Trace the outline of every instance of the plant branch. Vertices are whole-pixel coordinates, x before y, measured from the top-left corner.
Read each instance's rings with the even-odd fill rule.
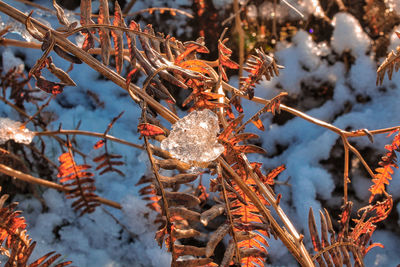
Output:
[[[349,169],[349,148],[346,141],[347,141],[346,137],[343,135],[341,135],[343,143],[345,156],[344,161],[344,173],[343,177],[344,187],[344,203],[347,203],[348,199],[348,191],[349,175],[348,177]]]
[[[30,18],[31,23],[43,34],[50,30],[57,45],[66,51],[76,56],[92,68],[125,90],[126,84],[126,80],[118,74],[110,69],[83,50],[75,45],[62,34],[46,26],[33,18]],[[146,93],[141,91],[139,87],[133,84],[129,84],[129,88],[135,95],[135,101],[138,102],[142,99],[150,106],[162,116],[170,122],[173,123],[177,121],[178,117]],[[17,9],[1,1],[0,2],[0,11],[24,24],[28,16]],[[103,25],[109,27],[113,28],[108,25]]]
[[[244,58],[244,32],[241,25],[242,24],[240,16],[240,11],[239,2],[238,0],[234,0],[233,5],[235,16],[235,29],[238,35],[239,39],[239,77],[242,77],[243,72]],[[238,86],[240,86],[240,80],[239,78],[239,82]]]
[[[59,184],[29,175],[16,170],[2,164],[0,164],[0,172],[23,181],[33,184],[36,184],[55,189],[59,191],[66,192],[70,191],[69,190],[69,189]],[[101,203],[118,209],[122,209],[121,205],[118,203],[104,198],[98,197],[96,197],[96,200]]]
[[[231,230],[232,236],[235,246],[236,262],[239,263],[241,262],[240,251],[238,245],[238,243],[236,233],[234,230],[234,224],[232,216],[231,211],[230,203],[227,194],[224,178],[222,174],[222,171],[220,163],[217,167],[218,175],[220,177],[219,182],[221,183],[223,191],[223,195],[225,204],[226,212],[229,219]]]
[[[51,131],[35,132],[35,136],[45,136],[66,135],[82,135],[103,138],[116,142],[136,148],[144,150],[143,149],[145,148],[143,146],[121,139],[107,134],[94,132],[79,130],[59,130],[55,131]]]
[[[145,145],[149,160],[159,188],[160,189],[163,203],[163,207],[166,218],[166,225],[169,236],[169,246],[171,250],[172,256],[172,263],[174,263],[176,259],[176,258],[173,241],[172,232],[172,227],[171,218],[168,207],[168,203],[163,185],[161,181],[160,175],[159,175],[156,164],[155,164],[153,155],[149,145],[148,139],[145,135],[144,137]],[[171,264],[172,267],[175,264]]]
[[[293,237],[287,232],[283,229],[282,229],[278,223],[267,208],[263,204],[258,197],[240,177],[236,173],[223,158],[219,157],[217,160],[222,167],[232,178],[235,182],[240,188],[250,199],[260,212],[261,215],[270,223],[272,228],[277,235],[283,243],[293,255],[299,263],[303,266],[314,266],[314,265],[307,251],[299,248],[296,244]]]

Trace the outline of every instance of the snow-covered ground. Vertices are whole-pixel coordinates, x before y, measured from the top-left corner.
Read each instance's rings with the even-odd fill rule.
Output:
[[[18,196],[19,206],[28,222],[28,231],[31,237],[38,242],[32,260],[54,249],[78,266],[170,266],[170,255],[163,249],[159,249],[154,237],[157,226],[153,224],[155,214],[148,209],[138,195],[139,188],[134,186],[140,177],[147,172],[147,157],[142,151],[111,142],[111,149],[121,155],[126,163],[122,168],[125,177],[111,173],[95,177],[99,196],[122,203],[122,212],[106,207],[97,209],[94,213],[79,217],[70,207],[70,202],[60,193],[51,189],[44,190],[43,197],[50,209],[42,211],[40,202],[32,197]],[[302,93],[301,83],[306,81],[317,87],[325,82],[334,87],[332,98],[321,105],[306,111],[310,115],[331,123],[343,129],[375,129],[400,125],[400,121],[396,115],[400,110],[398,103],[399,96],[400,74],[394,74],[392,82],[386,78],[381,88],[375,86],[377,64],[374,60],[369,37],[364,33],[354,16],[344,13],[337,13],[333,21],[334,31],[330,46],[325,43],[315,43],[308,32],[299,30],[291,43],[279,43],[275,55],[279,64],[285,66],[280,76],[261,83],[256,89],[256,96],[271,98],[283,90],[293,97]],[[272,116],[266,114],[263,118],[266,129],[264,133],[248,126],[261,137],[263,146],[271,156],[266,158],[259,156],[254,157],[270,169],[284,163],[288,169],[278,178],[282,181],[289,179],[290,186],[277,186],[277,191],[283,195],[281,204],[298,229],[305,234],[307,244],[309,240],[307,217],[309,206],[318,211],[326,205],[337,207],[341,200],[339,195],[333,192],[342,179],[341,175],[337,176],[327,170],[327,165],[322,163],[332,156],[334,146],[339,138],[334,133],[296,117],[281,125],[273,123]],[[136,129],[140,115],[140,109],[123,90],[111,82],[100,79],[97,72],[83,64],[74,66],[69,76],[77,83],[78,87],[68,87],[45,109],[56,113],[58,117],[51,125],[55,131],[61,122],[63,129],[74,129],[81,119],[80,129],[102,133],[113,117],[124,111],[124,115],[117,121],[109,134],[141,145]],[[366,256],[366,266],[396,266],[400,261],[398,250],[400,243],[399,233],[377,230],[371,240],[385,244],[385,249],[375,248]],[[353,180],[350,185],[355,194],[351,200],[363,205],[367,204],[370,179],[361,171],[362,167],[358,162],[353,161],[354,168],[349,177]],[[24,62],[30,68],[41,55],[39,50],[1,47],[4,68],[21,65],[21,61],[12,57],[19,51],[26,55]],[[295,266],[294,260],[279,241],[270,240],[269,252],[274,265]],[[384,145],[392,140],[383,136],[376,136],[374,144],[364,137],[351,140],[359,150],[370,147],[384,153]],[[91,160],[97,155],[92,146],[98,140],[92,137],[78,136],[78,149],[88,153]],[[348,50],[356,60],[347,73],[343,61],[331,61],[334,53],[339,55]],[[393,196],[395,204],[400,198],[400,174],[396,171],[388,190]],[[47,147],[47,156],[55,162],[61,153],[59,146],[49,137]],[[87,90],[94,91],[105,104],[104,108],[95,108],[86,94]],[[0,116],[18,120],[18,114],[8,106],[0,104]],[[263,107],[244,101],[244,109],[250,116]],[[53,54],[53,60],[58,67],[66,70],[70,64]],[[133,236],[123,229],[104,209],[111,213],[132,232]],[[11,1],[5,1],[22,10],[29,11],[30,7]],[[394,49],[400,43],[393,31],[390,49]],[[400,203],[391,214],[391,221],[400,211]],[[288,149],[277,155],[277,144]],[[356,96],[369,97],[369,101],[358,101]],[[56,26],[54,17],[43,17]],[[2,23],[11,23],[1,14]],[[9,34],[9,38],[21,38],[16,34]],[[137,8],[148,7],[141,1]],[[388,1],[398,10],[396,1]],[[48,1],[43,0],[37,2],[47,6]],[[233,78],[230,83],[237,84],[237,78]],[[29,114],[33,114],[35,109],[32,105]],[[344,155],[338,155],[340,161]]]

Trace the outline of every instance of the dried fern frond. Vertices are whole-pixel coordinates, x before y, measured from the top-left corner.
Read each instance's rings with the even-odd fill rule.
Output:
[[[392,179],[392,174],[394,173],[394,169],[398,168],[396,151],[399,152],[400,150],[400,134],[399,130],[396,130],[397,134],[393,139],[392,143],[385,146],[385,149],[389,151],[386,154],[379,163],[380,167],[375,169],[376,173],[375,176],[372,180],[374,184],[370,188],[371,195],[369,201],[371,203],[376,194],[386,194],[385,185],[388,185],[390,180]]]
[[[124,177],[125,175],[122,171],[115,167],[118,166],[124,165],[124,161],[118,160],[122,158],[122,155],[116,154],[111,154],[109,151],[108,145],[107,138],[105,138],[100,140],[94,145],[94,149],[98,149],[102,147],[104,147],[104,153],[94,158],[93,161],[98,164],[95,170],[101,170],[99,174],[100,175],[110,172],[115,172]],[[121,113],[112,119],[104,133],[105,137],[109,132],[117,120],[123,115],[124,111],[121,112]]]
[[[392,50],[386,57],[384,61],[379,67],[377,71],[377,76],[376,85],[382,85],[384,78],[386,72],[390,81],[391,80],[393,73],[393,71],[397,72],[399,70],[400,66],[400,46],[398,46],[395,51]],[[400,33],[396,32],[397,35],[400,39]]]
[[[240,77],[240,86],[241,84],[240,90],[245,92],[251,100],[254,96],[254,88],[257,83],[261,80],[263,76],[269,81],[273,77],[279,75],[279,69],[282,69],[284,67],[277,65],[276,61],[273,57],[266,55],[262,48],[260,49],[255,49],[256,55],[252,55],[247,59],[246,64],[247,66],[243,69],[249,72],[249,77]]]
[[[9,196],[5,194],[0,197],[0,253],[7,256],[8,259],[4,266],[7,267],[48,267],[62,255],[58,254],[53,255],[55,252],[50,252],[28,265],[27,263],[37,243],[32,241],[27,234],[26,229],[26,223],[24,217],[22,217],[20,211],[14,211],[18,203],[14,202],[6,206],[3,205]],[[72,261],[65,261],[51,266],[60,267],[69,265]]]
[[[94,192],[96,188],[94,184],[94,180],[92,177],[95,175],[91,172],[87,171],[91,166],[86,164],[82,165],[77,165],[73,157],[70,147],[67,152],[63,153],[59,158],[60,163],[61,163],[57,177],[60,178],[60,183],[67,189],[66,194],[67,198],[71,198],[76,199],[72,204],[72,206],[76,211],[80,210],[80,215],[83,215],[85,213],[90,213],[94,211],[96,207],[100,205],[97,199],[97,196]]]

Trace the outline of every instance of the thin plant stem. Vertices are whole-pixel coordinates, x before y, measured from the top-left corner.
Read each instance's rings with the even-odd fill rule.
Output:
[[[223,195],[226,208],[226,212],[229,220],[230,222],[232,237],[234,241],[235,246],[236,262],[239,263],[241,262],[240,251],[238,245],[237,237],[233,227],[234,224],[232,216],[231,211],[230,203],[228,198],[226,189],[225,184],[224,178],[222,174],[222,170],[220,165],[218,165],[217,170],[218,170],[218,174],[220,178],[220,182],[222,186],[223,191]]]
[[[239,2],[238,0],[234,0],[233,5],[235,16],[235,28],[238,35],[239,41],[239,77],[242,77],[243,72],[244,58],[244,32],[241,25],[242,24],[240,16],[240,11]],[[240,86],[240,80],[239,78],[239,82],[238,86]]]
[[[231,177],[234,181],[252,202],[256,206],[260,213],[271,225],[271,227],[282,242],[288,249],[296,259],[302,266],[314,266],[309,254],[306,249],[299,249],[294,240],[292,236],[286,231],[282,229],[269,210],[264,205],[257,196],[242,179],[231,167],[224,159],[220,157],[216,160],[221,166]]]
[[[34,119],[38,114],[40,114],[43,109],[49,105],[50,101],[54,99],[56,97],[53,95],[51,95],[47,101],[43,105],[39,107],[35,114],[29,117],[27,121],[24,122],[21,126],[25,127],[27,124],[28,123]]]
[[[36,184],[50,188],[51,188],[55,189],[59,191],[66,192],[71,191],[68,188],[56,183],[29,175],[16,170],[2,164],[0,164],[0,172],[2,173],[18,179],[32,184]],[[106,205],[113,207],[113,208],[122,209],[121,205],[119,203],[100,197],[96,197],[95,199],[99,202]]]
[[[136,148],[144,150],[143,149],[145,148],[141,145],[139,145],[113,136],[108,134],[104,135],[104,133],[100,133],[88,131],[78,130],[58,130],[56,131],[51,131],[35,132],[35,136],[46,136],[67,135],[81,135],[90,136],[107,139],[116,142]]]
[[[172,262],[171,266],[174,266],[174,263],[176,259],[172,235],[172,227],[171,218],[168,207],[169,207],[165,192],[159,173],[158,173],[156,164],[155,164],[153,155],[149,145],[148,139],[145,135],[144,137],[145,145],[148,156],[152,169],[154,175],[161,193],[163,204],[164,213],[166,217],[166,228],[170,237],[169,240],[169,246],[171,250],[172,256]]]
[[[346,141],[347,141],[345,136],[344,135],[340,136],[342,137],[344,149],[345,156],[344,161],[344,173],[343,177],[344,187],[344,203],[347,203],[348,199],[348,193],[349,171],[349,148]]]

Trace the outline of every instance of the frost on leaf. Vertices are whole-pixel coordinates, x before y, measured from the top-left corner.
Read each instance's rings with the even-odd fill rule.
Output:
[[[0,144],[4,144],[7,141],[11,139],[18,143],[22,143],[27,144],[31,143],[32,140],[34,136],[34,133],[30,131],[22,125],[22,123],[8,119],[9,118],[0,118]]]
[[[161,142],[161,148],[170,152],[172,156],[186,163],[197,162],[209,162],[217,158],[224,151],[224,147],[217,142],[217,135],[219,131],[218,119],[217,115],[208,109],[205,109],[201,111],[194,111],[181,119],[173,125],[169,137],[165,139]]]

